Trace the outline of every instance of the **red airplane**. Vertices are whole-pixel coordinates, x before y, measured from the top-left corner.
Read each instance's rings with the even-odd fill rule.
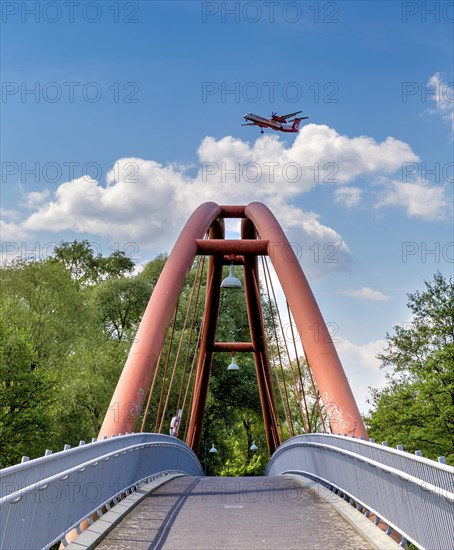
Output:
[[[309,118],[310,117],[303,117],[299,118],[295,116],[302,112],[300,111],[280,116],[273,112],[271,118],[267,119],[252,113],[246,113],[243,118],[251,122],[249,122],[241,125],[243,126],[259,126],[261,129],[261,133],[264,133],[263,128],[270,128],[276,131],[295,133],[299,132],[299,125],[302,120]],[[294,117],[291,121],[287,119]],[[291,125],[286,123],[294,123]]]

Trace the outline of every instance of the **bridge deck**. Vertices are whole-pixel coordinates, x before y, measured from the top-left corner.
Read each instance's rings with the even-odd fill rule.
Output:
[[[328,504],[320,499],[315,492],[283,477],[252,477],[235,478],[189,477],[185,476],[173,480],[145,497],[100,544],[97,548],[105,550],[186,549],[243,549],[247,550],[279,548],[292,549],[338,548],[356,550],[372,548],[366,540]]]

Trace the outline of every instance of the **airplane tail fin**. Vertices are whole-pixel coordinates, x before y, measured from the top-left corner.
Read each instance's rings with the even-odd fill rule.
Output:
[[[310,118],[308,117],[303,117],[299,118],[295,118],[293,121],[292,130],[297,131],[298,131],[300,122],[305,119]]]
[[[295,118],[293,122],[292,129],[293,130],[297,131],[299,129],[299,125],[301,121],[301,118]]]

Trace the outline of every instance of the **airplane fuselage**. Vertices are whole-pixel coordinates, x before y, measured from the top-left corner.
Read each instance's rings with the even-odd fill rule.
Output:
[[[244,119],[262,128],[270,128],[277,131],[296,133],[299,129],[296,129],[290,124],[287,125],[272,119],[267,119],[263,117],[256,115],[252,113],[247,113],[244,115]]]

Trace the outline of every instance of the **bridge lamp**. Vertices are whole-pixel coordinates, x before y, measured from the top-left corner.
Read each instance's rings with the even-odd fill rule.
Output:
[[[255,441],[253,441],[252,445],[250,447],[250,451],[254,452],[258,450],[258,448],[256,444],[255,445]]]
[[[235,276],[234,271],[234,267],[233,262],[231,263],[229,275],[225,278],[223,280],[221,284],[221,288],[237,289],[241,289],[242,285],[239,279]]]
[[[208,452],[212,455],[217,454],[218,451],[217,450],[214,445],[214,441],[212,441],[212,446],[210,450],[208,451],[207,450],[207,439],[205,439],[204,444],[204,471],[206,476],[207,474],[207,462]]]
[[[234,354],[232,354],[232,360],[230,365],[228,366],[227,371],[238,371],[240,370],[238,365],[236,364]]]

